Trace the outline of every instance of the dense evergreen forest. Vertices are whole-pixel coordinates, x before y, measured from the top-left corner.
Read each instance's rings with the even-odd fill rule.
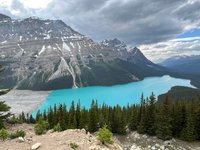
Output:
[[[50,108],[46,111],[42,113],[38,112],[36,118],[36,122],[41,119],[47,121],[51,130],[56,126],[61,128],[61,130],[71,129],[78,128],[84,128],[91,132],[99,131],[97,130],[102,127],[106,124],[110,130],[114,133],[119,134],[125,134],[129,131],[138,131],[138,133],[151,135],[156,136],[161,139],[166,140],[170,139],[173,137],[188,141],[200,140],[200,98],[194,100],[186,101],[172,101],[167,97],[161,103],[157,103],[155,95],[153,93],[150,97],[145,99],[142,94],[141,99],[141,103],[137,105],[127,105],[126,107],[114,106],[116,107],[111,107],[103,103],[102,106],[98,105],[98,101],[92,101],[91,107],[89,110],[82,108],[80,102],[76,106],[73,101],[68,111],[65,104],[61,104],[58,106],[55,105],[54,108]],[[19,116],[21,120],[34,123],[34,120],[32,116],[28,117],[30,119],[26,119],[25,115],[23,114]]]
[[[171,101],[181,100],[182,101],[186,100],[186,101],[190,100],[197,99],[200,97],[200,89],[196,88],[187,87],[181,86],[175,86],[171,88],[167,93],[159,95],[158,97],[158,101],[163,101],[167,95],[168,97]]]

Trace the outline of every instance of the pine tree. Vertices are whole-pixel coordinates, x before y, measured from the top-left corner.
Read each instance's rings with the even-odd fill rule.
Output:
[[[21,119],[22,123],[26,122],[26,118],[24,112],[22,112],[21,115]]]
[[[157,137],[164,140],[168,140],[172,138],[172,130],[171,119],[172,121],[171,114],[171,109],[170,111],[171,104],[167,96],[166,98],[162,104],[161,105],[160,112],[159,110],[156,122],[157,124],[156,133]]]
[[[154,94],[152,92],[152,95],[151,95],[149,100],[148,103],[146,115],[146,133],[150,135],[155,135],[155,116],[156,118],[155,109],[155,105],[156,99]]]
[[[38,122],[41,117],[41,113],[40,113],[40,110],[38,110],[37,114],[36,114],[36,122]],[[22,120],[21,118],[20,120]],[[21,117],[22,118],[22,117]]]
[[[181,132],[183,129],[185,125],[186,119],[186,111],[185,104],[183,104],[177,101],[173,106],[172,113],[172,128],[173,136],[178,137],[180,137]]]
[[[200,97],[198,101],[197,100],[197,105],[196,118],[196,129],[197,135],[197,139],[200,140]]]
[[[54,118],[53,114],[54,116],[52,108],[50,106],[47,117],[48,118],[48,122],[51,129],[55,126],[54,123],[53,116]]]
[[[59,118],[58,121],[59,119],[58,123],[59,123],[62,130],[65,130],[66,128],[65,120],[63,110],[63,106],[64,105],[60,104],[58,110],[58,114]]]
[[[29,122],[33,124],[36,122],[32,115],[30,115]]]
[[[95,107],[97,107],[94,100],[92,100],[91,109],[90,107],[89,114],[89,123],[88,128],[90,132],[94,132],[97,131],[98,127],[98,117],[96,116],[98,116],[97,112],[97,108]]]
[[[120,113],[121,109],[118,105],[116,107],[115,105],[113,109],[111,108],[110,107],[112,117],[111,118],[111,129],[113,133],[117,133],[119,128],[120,117]]]
[[[129,129],[133,131],[137,130],[138,121],[137,123],[138,119],[137,121],[138,113],[136,106],[134,106],[136,105],[132,106],[131,110],[131,114],[130,117],[131,115],[129,122]]]
[[[76,109],[76,120],[77,126],[75,127],[80,129],[80,123],[81,115],[81,111],[80,100],[77,104]]]
[[[146,127],[145,120],[146,122],[145,118],[146,114],[146,108],[145,110],[146,105],[145,100],[143,95],[142,93],[141,99],[141,103],[139,115],[140,121],[139,119],[139,124],[137,129],[138,133],[143,134],[146,132]]]
[[[0,101],[0,129],[4,128],[4,123],[5,119],[9,117],[10,116],[10,112],[8,111],[10,111],[10,107],[6,105],[4,101]]]
[[[47,118],[47,114],[46,110],[44,110],[43,114],[43,118],[46,122]]]
[[[192,108],[189,108],[187,115],[186,122],[186,124],[185,129],[184,127],[181,134],[181,138],[187,141],[192,141],[196,140],[197,136],[197,133],[195,129],[195,118],[193,113],[194,109],[193,111],[194,107],[193,106],[189,106]]]
[[[121,116],[119,120],[119,125],[118,126],[117,133],[121,135],[125,135],[126,133],[126,127],[127,123],[126,122],[125,115],[121,114]]]
[[[108,114],[105,103],[103,103],[102,106],[99,111],[99,125],[101,129],[107,122],[108,120]]]
[[[57,125],[58,123],[57,109],[56,103],[54,106],[53,115],[53,126]]]
[[[65,104],[63,104],[63,118],[64,116],[63,120],[64,118],[65,129],[68,129],[66,128],[70,125],[68,125],[69,121],[68,116],[67,108]]]
[[[76,119],[75,109],[74,102],[73,100],[69,111],[69,121],[68,125],[70,129],[72,129],[76,128],[77,124]]]
[[[84,129],[88,130],[88,110],[86,110],[85,106],[81,111],[80,124],[80,128],[86,128]]]
[[[103,128],[102,127],[99,131],[98,138],[96,138],[102,142],[102,144],[107,144],[105,143],[112,144],[113,142],[113,136],[112,131],[111,133],[107,127],[107,125],[104,125]]]

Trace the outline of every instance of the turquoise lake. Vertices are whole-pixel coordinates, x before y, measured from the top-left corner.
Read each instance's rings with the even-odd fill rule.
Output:
[[[39,108],[32,113],[34,117],[39,109],[41,113],[42,112],[46,109],[47,110],[50,106],[53,107],[55,103],[56,105],[65,103],[69,109],[70,105],[73,100],[76,104],[80,99],[81,106],[84,107],[89,108],[91,104],[92,99],[97,100],[100,105],[104,102],[108,105],[113,106],[118,104],[121,106],[125,106],[128,104],[135,104],[140,102],[140,98],[142,93],[144,94],[144,97],[148,97],[153,91],[156,96],[165,93],[172,87],[175,86],[181,86],[194,87],[190,84],[190,80],[175,78],[165,75],[166,76],[158,77],[149,77],[144,79],[144,80],[121,85],[111,86],[105,87],[107,86],[95,86],[82,88],[72,89],[66,89],[53,91]]]

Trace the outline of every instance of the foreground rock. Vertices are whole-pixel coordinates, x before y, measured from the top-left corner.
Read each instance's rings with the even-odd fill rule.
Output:
[[[81,150],[123,150],[116,138],[114,144],[110,145],[102,145],[96,138],[96,136],[86,132],[83,128],[82,130],[76,129],[72,130],[68,130],[61,132],[55,132],[49,131],[44,135],[40,135],[42,136],[35,135],[33,125],[21,124],[23,125],[18,125],[11,128],[12,129],[9,130],[14,131],[18,129],[22,129],[26,131],[26,135],[24,138],[24,142],[17,142],[18,139],[8,140],[4,142],[0,142],[0,150],[17,150],[15,149],[22,150],[31,150],[29,149],[36,150],[73,150],[71,145],[77,145],[76,149]]]
[[[123,145],[123,149],[126,150],[200,150],[200,142],[187,142],[176,139],[174,139],[166,141],[161,140],[155,137],[150,136],[146,135],[139,134],[136,132],[132,132],[125,136],[118,136],[118,138]]]
[[[25,142],[24,138],[22,137],[18,137],[18,142]]]
[[[37,150],[42,144],[41,143],[37,143],[33,145],[32,145],[31,149],[33,150]]]

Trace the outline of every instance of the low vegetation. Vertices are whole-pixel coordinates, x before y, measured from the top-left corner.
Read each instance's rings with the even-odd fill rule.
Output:
[[[4,128],[0,130],[0,140],[4,140],[3,141],[9,137],[9,132],[5,129]]]
[[[10,133],[9,137],[10,139],[14,139],[20,137],[25,137],[26,133],[22,130],[17,130],[16,132]]]
[[[10,107],[5,104],[5,102],[1,101],[0,102],[0,129],[4,128],[5,126],[4,127],[4,122],[9,116],[10,118],[10,114],[9,110],[10,112]]]
[[[108,128],[107,130],[107,125],[104,125],[104,127],[99,129],[99,131],[97,139],[101,141],[102,143],[103,144],[107,144],[105,143],[112,144],[113,144],[113,135],[111,131],[110,132]]]
[[[74,143],[70,143],[70,147],[75,150],[79,147],[78,144]]]
[[[41,135],[46,133],[49,128],[49,126],[48,122],[44,120],[41,118],[40,118],[36,124],[34,128],[35,129],[35,133],[38,135]]]
[[[58,123],[55,127],[54,125],[53,131],[55,132],[58,131],[56,132],[61,132],[62,130],[61,125],[60,127],[60,123]]]

